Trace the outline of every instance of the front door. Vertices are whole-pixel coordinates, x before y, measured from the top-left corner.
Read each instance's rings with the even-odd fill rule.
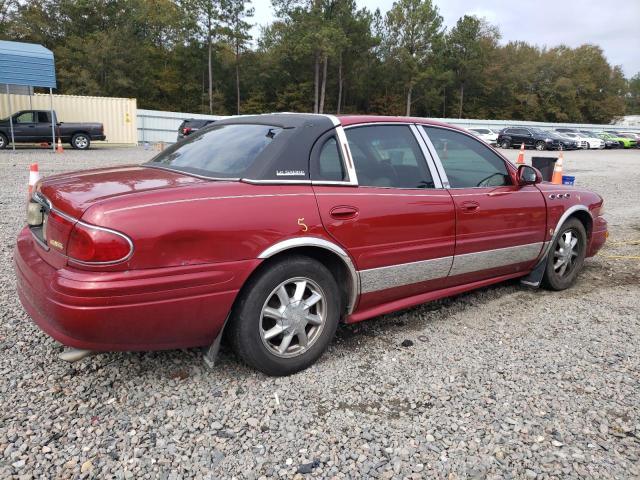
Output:
[[[36,124],[34,121],[34,111],[28,111],[20,113],[14,117],[14,134],[15,138],[24,141],[33,141],[35,138]]]
[[[531,268],[542,250],[546,231],[546,207],[544,197],[536,186],[520,186],[515,184],[515,179],[504,160],[490,148],[470,135],[455,130],[424,125],[423,129],[444,171],[455,204],[456,218],[456,237],[455,256],[449,279],[452,283],[461,284],[493,277],[524,272]]]
[[[451,267],[455,241],[454,208],[450,194],[442,187],[435,171],[426,161],[416,127],[402,124],[388,125],[370,125],[345,128],[351,158],[345,159],[353,164],[357,178],[357,186],[342,169],[341,153],[337,140],[330,134],[319,142],[312,156],[311,172],[320,213],[325,228],[352,256],[361,277],[361,295],[358,310],[369,308],[386,302],[436,289]],[[345,180],[351,180],[351,184],[339,184]]]

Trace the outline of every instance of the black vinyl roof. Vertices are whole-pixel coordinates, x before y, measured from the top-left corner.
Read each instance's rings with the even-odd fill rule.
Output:
[[[232,117],[216,121],[205,127],[169,148],[146,164],[214,178],[233,178],[228,174],[205,171],[189,165],[189,146],[207,138],[213,131],[232,125],[257,125],[279,129],[272,141],[261,150],[239,177],[249,181],[310,181],[309,163],[311,150],[319,137],[336,126],[329,116],[306,114],[274,113],[276,114],[253,115]],[[172,164],[174,158],[178,157],[183,151],[181,164]],[[225,145],[210,146],[224,149]]]

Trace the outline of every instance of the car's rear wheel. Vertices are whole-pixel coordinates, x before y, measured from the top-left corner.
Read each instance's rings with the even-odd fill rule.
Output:
[[[511,145],[509,141],[507,140],[503,140],[500,145],[503,149],[507,149],[510,148]]]
[[[90,144],[90,139],[88,135],[82,133],[78,133],[73,135],[71,141],[71,145],[74,149],[85,150],[89,148]]]
[[[268,266],[247,284],[236,304],[230,326],[229,337],[236,354],[248,365],[269,375],[279,376],[292,374],[311,366],[325,351],[333,337],[339,321],[341,308],[341,296],[336,282],[330,271],[320,262],[304,256],[292,256]]]
[[[8,140],[6,136],[5,135],[0,133],[0,150],[4,149],[6,148],[8,144]]]
[[[536,150],[541,151],[546,150],[546,143],[543,141],[537,141],[535,145]]]
[[[543,279],[543,285],[547,288],[553,290],[563,290],[571,286],[575,281],[583,265],[586,252],[587,239],[585,227],[577,218],[571,218],[564,223],[552,245],[547,258],[547,265]]]

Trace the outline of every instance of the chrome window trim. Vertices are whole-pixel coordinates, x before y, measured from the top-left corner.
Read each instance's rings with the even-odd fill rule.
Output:
[[[347,308],[347,314],[351,314],[353,311],[360,292],[360,276],[347,252],[343,248],[336,244],[321,238],[315,237],[294,237],[277,243],[269,247],[260,253],[256,258],[265,259],[287,250],[298,247],[317,247],[325,249],[337,254],[341,259],[347,268],[351,278],[350,290]]]
[[[433,153],[434,159],[441,173],[443,181],[448,186],[444,187],[451,190],[472,189],[500,188],[501,187],[515,187],[519,185],[515,184],[487,187],[451,187],[447,177],[441,160],[433,144],[424,128],[420,128],[419,130],[429,148]],[[500,153],[493,150],[491,146],[476,137],[471,133],[441,125],[419,124],[419,126],[448,130],[465,135],[482,145],[504,162],[506,168],[508,173],[512,173],[510,166],[512,163],[503,157]]]
[[[336,135],[342,152],[343,162],[348,175],[348,181],[341,183],[343,185],[358,186],[358,180],[354,162],[344,128],[339,123],[336,127]]]
[[[295,184],[304,185],[311,185],[312,181],[306,179],[302,180],[285,180],[271,179],[259,180],[244,178],[242,178],[238,181],[245,183],[259,185],[267,184],[278,185],[282,184],[287,185]]]
[[[443,188],[443,183],[439,174],[439,172],[434,173],[432,166],[437,166],[431,157],[432,165],[429,158],[426,154],[423,146],[420,141],[420,135],[416,135],[417,125],[415,122],[364,122],[351,124],[342,129],[346,131],[348,129],[371,126],[408,126],[414,137],[422,153],[428,169],[434,182],[434,189],[439,189]],[[433,190],[427,188],[423,189],[417,188],[395,187],[359,186],[362,188],[368,187],[375,188],[386,188],[396,190]],[[355,164],[354,166],[354,173],[355,171]]]
[[[419,134],[422,138],[433,160],[435,165],[442,184],[443,188],[450,189],[450,184],[440,158],[431,140],[424,129],[425,124],[418,124],[417,129]]]
[[[443,183],[438,170],[432,156],[430,151],[423,138],[419,132],[419,127],[415,124],[411,124],[410,128],[421,150],[428,169],[434,183],[434,188],[439,189],[443,189]]]

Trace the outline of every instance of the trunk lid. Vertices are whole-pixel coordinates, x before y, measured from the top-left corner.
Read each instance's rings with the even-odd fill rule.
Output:
[[[51,203],[55,208],[77,219],[81,217],[84,211],[92,205],[101,201],[117,197],[155,190],[170,188],[178,188],[202,183],[207,181],[186,174],[155,168],[136,166],[123,166],[125,167],[107,168],[74,172],[47,177],[41,182],[39,190]]]

